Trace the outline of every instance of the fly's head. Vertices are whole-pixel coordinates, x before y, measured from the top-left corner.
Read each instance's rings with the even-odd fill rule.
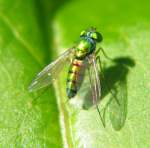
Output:
[[[92,40],[93,40],[93,41],[98,43],[102,41],[103,39],[102,35],[98,32],[97,32],[95,28],[91,28],[87,30],[83,30],[80,34],[81,39],[82,38],[86,38]]]

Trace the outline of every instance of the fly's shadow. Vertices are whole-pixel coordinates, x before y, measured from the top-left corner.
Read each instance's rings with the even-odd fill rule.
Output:
[[[106,109],[109,109],[109,115],[112,125],[115,130],[120,130],[124,125],[126,119],[127,113],[127,99],[128,101],[127,94],[127,76],[129,72],[130,68],[134,67],[135,65],[135,63],[133,59],[129,57],[120,57],[112,60],[112,65],[108,67],[103,67],[105,68],[101,69],[100,77],[101,85],[101,98],[99,98],[98,103],[100,103],[108,93],[111,93],[111,96],[104,109],[103,112],[104,122],[105,120],[105,115]],[[83,109],[89,110],[93,105],[92,98],[92,96],[90,92],[90,88],[85,88],[86,92],[83,97],[84,101],[83,102]],[[82,92],[84,91],[83,89]]]

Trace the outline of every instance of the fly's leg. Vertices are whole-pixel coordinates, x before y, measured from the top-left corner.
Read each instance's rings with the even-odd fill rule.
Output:
[[[118,105],[120,105],[119,101],[116,96],[112,91],[109,85],[105,79],[105,77],[103,73],[103,70],[101,62],[100,56],[97,56],[96,59],[98,61],[99,65],[102,75],[103,78],[106,83],[106,85],[107,89],[108,89],[115,100]]]
[[[102,47],[101,47],[97,49],[96,54],[97,56],[99,52],[102,51],[103,54],[106,59],[113,61],[114,60],[110,58],[103,49]]]

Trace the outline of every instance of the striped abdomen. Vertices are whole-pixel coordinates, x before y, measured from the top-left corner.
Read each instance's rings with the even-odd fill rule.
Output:
[[[81,84],[83,78],[84,68],[83,69],[84,65],[84,60],[80,60],[75,58],[71,64],[69,70],[67,80],[67,94],[68,98],[71,98],[75,96]]]

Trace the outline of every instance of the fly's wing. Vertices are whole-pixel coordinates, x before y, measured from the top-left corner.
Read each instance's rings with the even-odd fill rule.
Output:
[[[96,58],[95,55],[91,55],[93,56],[88,57],[89,65],[90,65],[88,69],[90,82],[90,87],[92,92],[92,96],[93,104],[96,105],[97,110],[99,114],[101,120],[103,124],[104,127],[105,125],[105,124],[104,120],[101,115],[100,111],[98,107],[98,101],[100,101],[101,94],[101,90],[100,79],[98,68],[99,69],[96,62]]]
[[[29,87],[29,91],[34,91],[40,89],[49,85],[57,78],[63,68],[66,64],[67,60],[68,62],[69,60],[74,54],[74,48],[71,48],[69,49],[58,57],[58,58],[47,66],[39,73],[37,75]]]
[[[97,103],[100,98],[101,94],[101,90],[100,81],[98,68],[96,63],[96,59],[95,56],[92,56],[88,58],[89,64],[88,70],[90,82],[90,86],[92,90],[93,104],[97,105]]]

